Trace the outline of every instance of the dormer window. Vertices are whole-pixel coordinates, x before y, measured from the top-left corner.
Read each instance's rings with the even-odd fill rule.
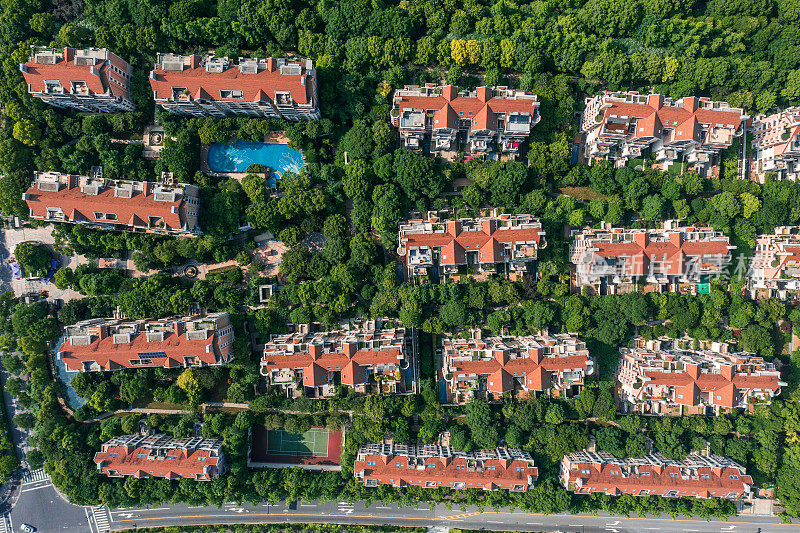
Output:
[[[236,99],[243,98],[243,90],[220,90],[220,97],[223,99]]]

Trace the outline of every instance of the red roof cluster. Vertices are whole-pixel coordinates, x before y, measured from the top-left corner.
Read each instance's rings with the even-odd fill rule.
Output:
[[[626,494],[637,496],[694,497],[706,498],[713,497],[735,499],[751,495],[754,487],[752,477],[746,474],[745,468],[725,457],[694,452],[681,461],[671,460],[659,454],[654,454],[639,458],[619,459],[604,451],[595,452],[584,450],[565,455],[561,465],[561,481],[568,489],[580,494],[601,493],[615,496]]]
[[[468,254],[473,252],[476,264],[491,264],[536,259],[538,248],[543,248],[545,244],[545,233],[540,222],[529,215],[502,215],[478,219],[441,220],[433,215],[427,220],[412,220],[401,226],[399,234],[400,244],[398,251],[399,255],[403,256],[409,273],[413,273],[415,267],[425,267],[434,264],[433,250],[438,250],[438,264],[446,266],[466,265],[468,261]]]
[[[222,313],[200,317],[131,321],[111,319],[83,321],[67,328],[67,337],[58,352],[58,356],[64,363],[69,371],[108,371],[126,368],[158,367],[175,368],[224,364],[232,360],[234,356],[232,346],[234,334],[227,314]]]
[[[505,87],[499,87],[497,96],[492,88],[484,86],[479,88],[473,93],[459,92],[457,87],[450,85],[439,87],[429,85],[421,89],[408,87],[395,93],[394,104],[397,111],[392,118],[394,125],[400,127],[402,132],[405,128],[399,119],[404,109],[421,110],[434,112],[433,129],[444,128],[459,129],[459,120],[469,121],[469,131],[489,130],[494,131],[503,131],[503,124],[498,122],[498,115],[503,113],[507,116],[512,113],[529,113],[533,119],[537,114],[539,104],[535,96],[526,94],[527,98],[510,98],[503,95],[507,92]],[[522,134],[527,137],[529,129]],[[421,129],[425,129],[424,123]]]
[[[599,229],[588,228],[576,234],[571,254],[571,260],[578,270],[579,278],[608,275],[637,276],[651,275],[673,277],[685,277],[720,273],[735,246],[731,245],[728,237],[712,229],[690,226],[678,227],[670,221],[660,229],[636,229],[614,228],[604,222]]]
[[[672,141],[695,141],[701,144],[727,146],[730,142],[721,143],[713,134],[717,127],[735,132],[747,117],[741,109],[728,107],[725,103],[711,102],[708,98],[686,97],[674,102],[659,94],[640,95],[633,92],[619,95],[608,93],[595,97],[601,104],[600,111],[603,117],[598,121],[602,129],[600,135],[627,135],[628,131],[627,121],[635,120],[635,129],[631,135],[635,138],[661,138],[666,128],[673,131]],[[614,122],[615,118],[622,119],[626,122]]]
[[[173,56],[182,63],[180,69],[165,69],[168,56],[161,56],[158,63],[150,76],[150,83],[156,101],[173,99],[174,95],[173,88],[179,87],[186,90],[188,96],[196,100],[263,102],[276,102],[280,99],[277,93],[289,93],[293,101],[302,104],[312,103],[315,83],[312,72],[303,67],[302,72],[284,73],[279,64],[279,60],[274,58],[246,60],[240,58],[240,65],[235,67],[227,58],[204,58],[196,54],[188,57],[185,66],[183,56]],[[218,70],[206,68],[206,62],[216,59],[224,65]],[[255,69],[251,72],[239,67],[249,62],[254,63]],[[242,91],[241,97],[235,97],[230,93],[222,91]]]
[[[296,372],[302,373],[302,386],[316,388],[330,383],[332,374],[339,371],[342,384],[353,387],[366,383],[371,374],[380,373],[392,378],[405,356],[405,332],[403,328],[380,328],[349,331],[322,332],[314,334],[294,334],[275,336],[265,345],[261,363],[261,373],[268,378],[271,384],[292,384]]]
[[[593,373],[593,363],[585,344],[569,334],[550,335],[543,333],[535,336],[475,338],[470,339],[444,338],[443,345],[444,371],[453,400],[459,402],[468,400],[468,394],[460,394],[461,390],[472,390],[478,387],[478,380],[485,380],[487,392],[498,395],[514,390],[516,385],[527,391],[547,391],[553,389],[557,391],[570,387],[583,385],[585,375]]]
[[[656,413],[655,404],[679,405],[689,407],[703,405],[729,409],[744,407],[777,396],[784,384],[780,379],[780,372],[762,358],[748,353],[727,353],[727,343],[709,343],[709,349],[703,350],[685,349],[678,346],[682,341],[663,338],[650,341],[636,338],[634,349],[621,348],[622,357],[617,374],[622,396],[633,405],[651,404],[650,412]]]
[[[82,176],[45,172],[35,174],[35,179],[23,196],[30,210],[31,217],[42,220],[94,225],[110,228],[126,230],[140,229],[170,233],[189,234],[197,231],[198,193],[196,187],[190,185],[168,188],[153,182],[125,182],[131,194],[119,195],[119,182]],[[162,197],[159,192],[167,189],[168,193]]]
[[[86,90],[95,95],[104,95],[109,93],[115,97],[129,98],[129,86],[132,69],[128,63],[105,49],[78,50],[66,46],[63,51],[44,49],[34,49],[34,55],[20,68],[32,94],[49,93],[46,82],[58,81],[66,93],[77,93],[78,89],[73,89],[73,82],[83,82]]]
[[[361,446],[354,465],[354,476],[369,488],[382,484],[390,484],[398,487],[417,486],[424,488],[437,488],[466,489],[475,488],[485,490],[507,489],[514,491],[525,491],[532,487],[538,476],[538,471],[528,453],[520,449],[500,448],[475,452],[463,452],[452,450],[449,446],[431,445],[410,445],[386,443],[374,443]]]
[[[221,440],[215,439],[191,438],[178,439],[163,434],[133,434],[114,438],[102,445],[102,450],[95,454],[94,461],[100,471],[110,477],[133,476],[137,478],[153,477],[174,480],[183,478],[201,481],[209,481],[218,477],[225,472],[226,468]]]

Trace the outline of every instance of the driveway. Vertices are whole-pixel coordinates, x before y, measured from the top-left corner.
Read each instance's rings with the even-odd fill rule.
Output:
[[[0,247],[0,272],[0,290],[13,290],[17,297],[29,293],[39,293],[43,291],[47,291],[49,299],[60,299],[65,302],[83,297],[80,293],[71,289],[61,290],[56,288],[53,283],[45,283],[39,279],[31,279],[13,280],[7,266],[7,262],[17,245],[23,242],[32,241],[53,245],[52,225],[34,228],[24,226],[18,229],[10,228],[2,228],[2,247]],[[85,264],[87,260],[82,256],[74,256],[70,257],[62,257],[62,265],[74,269],[80,264]]]

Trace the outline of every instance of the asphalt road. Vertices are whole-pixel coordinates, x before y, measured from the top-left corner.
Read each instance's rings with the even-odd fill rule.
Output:
[[[153,508],[119,509],[111,511],[111,530],[141,527],[180,525],[255,523],[309,523],[378,524],[416,526],[444,526],[467,529],[483,529],[503,531],[539,531],[573,533],[601,532],[608,533],[654,533],[665,532],[720,533],[774,533],[798,531],[798,524],[784,525],[775,517],[734,517],[728,522],[681,519],[674,520],[669,517],[630,518],[586,515],[545,515],[520,512],[495,512],[486,508],[482,513],[475,509],[464,511],[454,508],[450,510],[441,505],[432,510],[427,507],[421,509],[375,504],[367,508],[361,503],[335,502],[299,503],[293,510],[282,503],[277,505],[262,504],[258,506],[229,504],[222,507],[189,507],[185,505],[161,506]]]

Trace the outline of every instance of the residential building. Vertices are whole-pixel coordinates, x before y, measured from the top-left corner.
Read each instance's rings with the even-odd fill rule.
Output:
[[[103,178],[101,172],[91,176],[74,175],[55,172],[34,172],[34,180],[22,197],[30,209],[30,217],[38,220],[79,224],[99,229],[106,229],[180,235],[195,235],[201,233],[198,223],[200,206],[199,189],[194,185],[108,179]]]
[[[577,287],[589,287],[599,294],[611,294],[636,290],[640,284],[647,284],[657,291],[678,291],[696,293],[698,283],[706,283],[710,276],[721,274],[731,261],[731,253],[736,247],[730,244],[729,238],[713,228],[680,225],[680,221],[672,220],[664,223],[660,228],[646,229],[616,228],[604,222],[599,228],[587,228],[573,233],[574,238],[570,251],[570,259],[575,270],[574,283]]]
[[[29,94],[55,107],[86,112],[110,112],[131,111],[136,108],[131,98],[130,86],[133,69],[128,63],[106,49],[91,48],[81,49],[66,47],[63,50],[33,46],[31,55],[26,63],[20,64],[20,69],[27,85]]]
[[[120,318],[99,318],[82,321],[65,328],[65,340],[58,350],[57,358],[64,362],[68,371],[110,371],[125,368],[159,367],[170,368],[180,368],[226,364],[234,359],[234,330],[227,313],[211,313],[213,314],[170,318],[133,320]]]
[[[635,91],[622,92],[605,92],[585,100],[586,106],[582,116],[581,132],[585,135],[585,158],[590,164],[597,160],[608,159],[616,162],[617,166],[623,166],[629,159],[640,157],[648,147],[654,160],[661,163],[664,170],[674,163],[685,162],[695,166],[701,172],[712,163],[715,155],[732,144],[734,137],[740,136],[749,117],[741,108],[730,107],[728,103],[695,97],[686,97],[676,100],[657,94],[640,94]]]
[[[335,394],[337,384],[349,387],[359,393],[366,393],[371,386],[383,393],[401,393],[406,391],[406,372],[411,360],[404,327],[395,327],[391,322],[380,320],[368,320],[358,323],[343,322],[338,330],[321,332],[310,332],[306,329],[290,334],[272,335],[270,341],[264,346],[260,372],[266,379],[268,384],[280,387],[290,397],[306,396],[313,397],[327,397]]]
[[[419,486],[425,488],[475,489],[490,490],[506,489],[519,492],[532,488],[538,476],[538,470],[527,451],[511,448],[500,448],[470,452],[457,451],[450,447],[437,444],[415,445],[382,442],[365,444],[360,447],[354,466],[354,477],[368,487],[375,487],[381,484],[390,484],[397,487]]]
[[[500,399],[506,392],[524,395],[546,392],[555,396],[570,397],[580,392],[583,387],[585,376],[594,373],[594,364],[584,342],[570,334],[549,334],[545,332],[527,336],[495,336],[482,339],[480,329],[471,331],[471,337],[467,339],[445,334],[442,341],[443,376],[446,381],[448,402],[466,403],[474,397],[493,399]]]
[[[409,86],[396,90],[393,96],[392,123],[399,128],[403,147],[409,150],[422,150],[429,139],[431,153],[456,152],[463,146],[463,151],[473,154],[484,154],[493,151],[495,143],[501,152],[516,154],[540,118],[537,96],[528,92],[503,86],[493,87],[482,86],[473,91],[466,90],[460,91],[452,85],[440,86],[427,83],[424,87]]]
[[[316,75],[312,59],[260,58],[238,58],[238,65],[226,57],[191,55],[187,56],[159,53],[155,67],[150,74],[150,83],[156,102],[169,112],[179,115],[220,117],[234,115],[246,115],[254,117],[281,118],[289,120],[315,120],[320,118]]]
[[[756,153],[754,164],[751,168],[755,179],[763,183],[767,173],[773,173],[777,179],[797,180],[800,176],[800,107],[796,106],[768,116],[760,115],[755,118],[752,125],[752,146]]]
[[[752,297],[756,297],[760,295],[784,299],[800,290],[800,227],[796,226],[775,227],[774,233],[757,235],[755,250],[751,259],[747,275],[748,288]]]
[[[692,452],[683,460],[668,459],[657,453],[643,457],[620,459],[604,451],[581,450],[565,455],[561,463],[560,473],[562,485],[578,494],[602,493],[613,496],[628,494],[634,496],[690,497],[705,498],[716,497],[734,500],[752,497],[755,488],[752,478],[743,467],[727,457],[705,453]]]
[[[538,250],[546,246],[545,233],[539,220],[529,215],[491,214],[485,217],[448,220],[440,217],[438,212],[429,212],[425,219],[412,219],[400,225],[398,253],[404,266],[406,279],[437,282],[467,274],[484,275],[507,273],[514,280],[528,271],[538,255]]]
[[[673,339],[666,337],[650,340],[637,337],[633,341],[633,348],[620,347],[621,356],[617,371],[618,395],[621,410],[646,414],[668,415],[721,413],[737,408],[750,408],[755,404],[766,403],[780,394],[782,386],[787,384],[780,380],[780,372],[763,358],[749,353],[733,351],[734,347],[724,342],[706,341],[700,342],[689,338]]]
[[[172,480],[189,479],[197,481],[210,481],[226,473],[227,467],[220,439],[207,439],[199,437],[183,438],[175,438],[169,435],[144,433],[117,436],[102,444],[101,451],[95,454],[94,460],[99,471],[110,477],[161,478]]]

